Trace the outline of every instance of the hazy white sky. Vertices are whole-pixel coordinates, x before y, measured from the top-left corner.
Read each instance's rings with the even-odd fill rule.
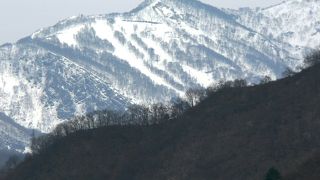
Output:
[[[144,0],[0,0],[0,44],[7,42],[13,42],[30,34],[40,28],[55,24],[57,21],[74,15],[85,14],[104,14],[112,12],[124,12],[132,9]],[[283,1],[281,0],[200,0],[203,2],[210,4],[214,6],[232,8],[244,7],[248,6],[253,7],[259,6],[262,7],[271,5]]]

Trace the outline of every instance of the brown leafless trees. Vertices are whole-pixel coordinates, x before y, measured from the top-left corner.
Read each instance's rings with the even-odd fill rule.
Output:
[[[159,124],[163,122],[177,118],[185,112],[189,108],[195,106],[206,98],[209,94],[225,88],[236,87],[243,87],[247,85],[246,80],[236,80],[234,81],[222,82],[217,85],[214,89],[213,87],[206,89],[200,88],[196,88],[190,89],[186,92],[185,96],[185,100],[181,98],[177,98],[173,100],[171,104],[162,104],[160,103],[147,106],[145,105],[132,105],[128,107],[126,111],[122,111],[106,110],[93,112],[82,116],[78,116],[67,122],[61,124],[56,127],[52,133],[37,138],[33,138],[31,148],[33,153],[40,153],[42,149],[45,149],[51,145],[56,140],[62,137],[67,136],[74,132],[110,126],[113,125],[123,126],[132,125],[139,125],[146,126],[154,124]]]
[[[318,50],[316,50],[311,53],[307,56],[305,58],[304,62],[306,66],[307,67],[311,67],[320,63],[320,49]]]

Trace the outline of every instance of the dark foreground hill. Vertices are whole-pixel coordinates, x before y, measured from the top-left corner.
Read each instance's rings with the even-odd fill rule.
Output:
[[[312,156],[301,165],[295,170],[284,178],[284,180],[319,180],[320,178],[320,154],[318,153],[313,156]]]
[[[319,169],[320,133],[320,66],[318,65],[303,71],[292,77],[262,85],[252,87],[225,89],[213,94],[197,106],[189,110],[179,119],[159,125],[146,127],[132,126],[122,127],[116,126],[78,132],[68,136],[56,142],[48,149],[38,155],[28,158],[9,175],[8,180],[55,180],[59,179],[76,180],[114,180],[186,180],[263,180],[266,172],[272,167],[278,169],[283,177],[287,177],[291,180],[296,178],[301,171],[313,174],[309,176],[320,178],[320,173],[311,171]],[[307,175],[300,179],[308,179]]]

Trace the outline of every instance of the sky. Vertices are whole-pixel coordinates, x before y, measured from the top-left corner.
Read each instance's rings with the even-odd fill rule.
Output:
[[[8,42],[14,42],[32,33],[41,28],[53,25],[59,21],[68,17],[82,14],[86,15],[99,14],[105,14],[113,12],[125,12],[134,8],[144,0],[69,0],[0,0],[0,44]],[[201,0],[201,1],[214,6],[228,8],[251,7],[264,7],[281,2],[283,0],[209,0]]]

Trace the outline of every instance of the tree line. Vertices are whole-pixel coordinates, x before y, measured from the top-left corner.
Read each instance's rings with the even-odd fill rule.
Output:
[[[215,85],[207,88],[192,88],[186,91],[184,98],[176,98],[166,105],[161,103],[150,105],[132,105],[128,107],[126,111],[118,111],[110,110],[96,111],[82,116],[78,116],[69,121],[66,122],[59,125],[49,134],[39,137],[33,137],[32,140],[31,147],[32,153],[36,154],[47,148],[58,138],[70,135],[72,133],[79,131],[86,130],[115,125],[125,126],[130,125],[139,125],[146,126],[154,124],[160,124],[160,123],[175,119],[182,115],[184,112],[200,103],[213,94],[230,88],[240,88],[248,86],[247,80],[237,79],[233,81],[221,81]],[[306,68],[320,64],[320,51],[316,51],[306,57],[304,63]],[[296,73],[290,69],[286,69],[283,74],[284,77],[288,77],[293,75]],[[264,84],[271,81],[270,77],[267,76],[261,79],[260,84]]]
[[[236,81],[219,82],[217,85],[206,88],[192,88],[186,91],[185,98],[175,98],[171,100],[171,102],[166,104],[160,103],[149,105],[132,105],[127,108],[126,111],[121,111],[109,110],[97,111],[84,115],[75,117],[69,121],[58,125],[51,133],[38,137],[32,137],[31,146],[31,150],[33,154],[41,153],[42,150],[46,149],[58,139],[69,135],[78,131],[93,129],[115,125],[125,126],[130,125],[136,125],[147,126],[164,122],[175,119],[182,115],[187,110],[195,106],[212,94],[221,90],[228,88],[245,87],[248,83],[244,80],[234,80]]]

